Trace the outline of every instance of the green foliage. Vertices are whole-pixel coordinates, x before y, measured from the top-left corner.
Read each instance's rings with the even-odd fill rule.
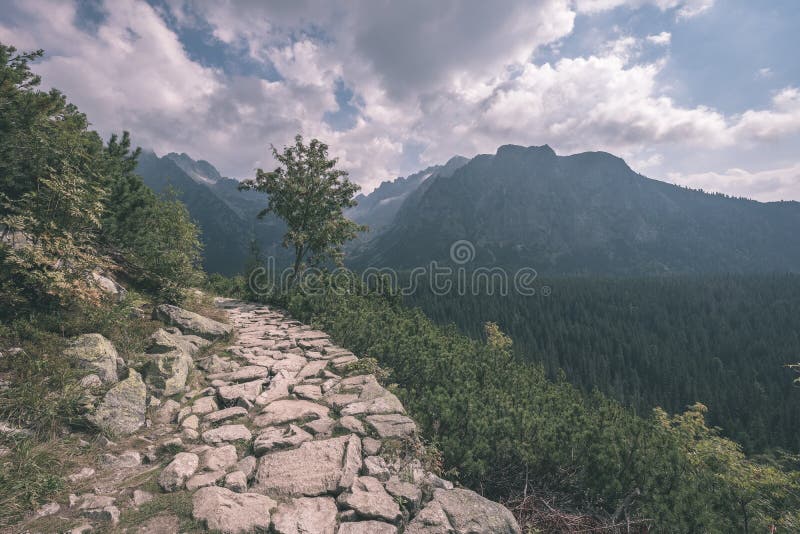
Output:
[[[405,298],[408,305],[421,307],[427,315],[442,325],[452,323],[475,340],[484,338],[484,324],[491,320],[513,339],[515,352],[521,359],[543,365],[549,377],[557,377],[562,370],[568,380],[587,393],[596,389],[645,415],[656,405],[675,413],[698,401],[709,407],[709,425],[721,427],[724,435],[742,444],[747,452],[761,452],[777,447],[800,452],[800,390],[792,384],[793,372],[784,365],[797,361],[800,353],[800,275],[775,275],[737,275],[625,278],[566,277],[537,280],[536,285],[552,287],[552,295],[435,295],[423,289]]]
[[[561,378],[551,382],[541,366],[509,358],[507,341],[491,328],[490,344],[468,339],[451,327],[436,327],[420,311],[407,309],[393,299],[334,290],[312,295],[294,291],[282,300],[293,315],[328,331],[338,342],[361,355],[369,355],[392,370],[392,378],[399,384],[398,394],[426,437],[438,444],[444,456],[444,470],[456,469],[461,483],[499,499],[522,495],[527,487],[565,493],[586,509],[622,522],[627,517],[650,519],[658,531],[699,532],[728,532],[741,530],[741,519],[731,511],[738,505],[736,485],[713,464],[698,465],[682,434],[658,416],[642,418],[599,393],[584,394]],[[795,478],[783,472],[777,482],[781,492],[761,492],[762,500],[748,501],[750,517],[760,516],[759,526],[777,518],[770,510],[785,510],[787,516],[800,509]],[[741,476],[758,478],[758,472],[739,472]]]
[[[127,132],[120,138],[113,135],[106,146],[95,132],[88,130],[88,119],[58,91],[44,92],[37,90],[40,79],[31,73],[29,63],[43,55],[42,51],[18,54],[13,47],[0,44],[0,254],[0,295],[9,306],[2,315],[33,309],[67,305],[74,299],[96,301],[100,295],[90,282],[90,273],[120,264],[129,269],[131,277],[148,289],[161,292],[171,299],[177,298],[180,288],[194,282],[195,267],[199,260],[198,232],[182,206],[173,200],[157,198],[134,173],[139,150],[132,150]]]
[[[329,260],[341,265],[343,244],[356,237],[357,232],[367,229],[344,217],[343,210],[356,205],[353,197],[360,187],[349,181],[347,172],[336,168],[337,159],[328,159],[328,146],[314,138],[307,146],[301,136],[297,134],[294,146],[285,147],[282,154],[272,147],[273,155],[280,166],[270,173],[257,168],[256,178],[242,182],[240,189],[260,191],[269,195],[268,206],[260,213],[259,218],[273,211],[286,222],[288,229],[283,240],[283,247],[293,247],[295,256],[294,265],[295,276],[301,271],[304,260],[308,259],[312,265],[320,265]]]

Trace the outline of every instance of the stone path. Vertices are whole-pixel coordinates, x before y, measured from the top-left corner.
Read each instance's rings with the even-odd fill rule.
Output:
[[[174,449],[174,456],[156,477],[162,492],[191,492],[192,516],[211,530],[227,533],[270,532],[281,534],[320,533],[325,534],[520,533],[518,525],[509,510],[470,491],[457,488],[424,468],[416,426],[398,399],[370,374],[360,374],[357,356],[333,344],[326,333],[317,331],[265,306],[218,298],[216,304],[227,312],[234,338],[224,351],[204,357],[197,356],[204,334],[196,316],[187,322],[181,309],[171,309],[177,329],[160,330],[154,337],[158,364],[144,377],[151,398],[148,419],[145,458],[155,450]],[[122,498],[90,494],[75,497],[74,505],[84,511],[83,517],[114,524],[118,521]],[[167,401],[165,395],[185,388],[187,366],[200,370],[195,390]],[[133,507],[153,497],[148,492],[134,490],[131,498]],[[175,523],[161,518],[164,533],[175,528]],[[138,458],[131,460],[131,468],[145,470]],[[150,532],[161,529],[153,522]],[[194,355],[187,363],[185,354]],[[229,328],[218,335],[230,334]]]

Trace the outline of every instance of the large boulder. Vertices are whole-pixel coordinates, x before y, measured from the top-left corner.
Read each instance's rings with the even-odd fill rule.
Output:
[[[96,271],[91,272],[91,280],[96,287],[113,299],[118,302],[122,302],[125,298],[127,294],[127,290],[110,276],[106,274]]]
[[[209,345],[209,341],[198,336],[190,335],[183,335],[180,330],[174,327],[160,328],[150,336],[148,346],[148,353],[153,354],[165,353],[177,350],[185,352],[191,356],[193,356],[202,348]]]
[[[259,531],[265,532],[269,529],[271,521],[270,511],[278,504],[268,497],[251,493],[235,493],[225,488],[214,486],[200,488],[193,496],[193,517],[197,520],[204,522],[209,530],[222,532],[224,534],[244,534]]]
[[[194,367],[193,360],[190,355],[182,350],[175,350],[167,353],[150,355],[150,359],[144,370],[147,383],[157,395],[167,397],[184,392],[190,372]]]
[[[64,355],[75,360],[79,367],[90,370],[97,374],[104,384],[113,384],[118,381],[117,366],[118,353],[111,342],[101,334],[95,333],[82,335],[72,340],[64,351]]]
[[[169,325],[178,327],[185,334],[189,334],[198,336],[209,340],[213,340],[230,336],[233,330],[232,326],[208,318],[173,305],[164,304],[155,308],[153,315],[154,319],[160,320]]]
[[[145,421],[147,388],[141,377],[135,370],[131,369],[128,378],[118,383],[108,391],[94,413],[89,416],[89,420],[103,430],[115,435],[127,435],[134,432],[144,425]]]
[[[257,492],[279,496],[317,496],[331,493],[350,486],[361,465],[361,452],[360,441],[357,436],[342,436],[331,439],[305,442],[297,449],[275,452],[261,457],[252,489]]]
[[[337,509],[334,499],[330,497],[323,497],[311,498],[301,497],[279,505],[273,516],[273,530],[278,534],[304,534],[308,533],[323,534],[335,534]]]
[[[433,498],[425,507],[409,524],[405,531],[406,534],[434,534],[443,533],[470,534],[478,532],[488,534],[521,534],[521,530],[516,520],[510,511],[502,505],[484,498],[473,491],[462,489],[445,490],[436,489]]]

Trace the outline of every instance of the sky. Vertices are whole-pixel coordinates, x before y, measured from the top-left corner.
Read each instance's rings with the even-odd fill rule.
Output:
[[[47,56],[33,65],[45,88],[58,87],[77,105],[102,135],[129,130],[135,143],[160,155],[174,151],[210,161],[227,177],[252,178],[256,168],[273,168],[270,147],[288,145],[297,133],[325,141],[343,169],[368,192],[382,181],[409,174],[452,157],[492,153],[503,144],[550,145],[560,155],[600,150],[623,157],[634,170],[655,179],[766,201],[800,199],[800,31],[800,3],[796,0],[513,0],[401,0],[283,1],[87,0],[0,0],[0,42],[25,50],[43,48]]]

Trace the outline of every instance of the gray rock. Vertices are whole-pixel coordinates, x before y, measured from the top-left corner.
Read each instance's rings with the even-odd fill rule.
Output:
[[[185,336],[176,328],[168,327],[159,329],[149,337],[148,350],[149,354],[165,353],[175,351],[181,351],[193,356],[198,353],[200,349],[210,344],[210,342],[198,336],[189,335]]]
[[[208,373],[211,375],[216,374],[234,371],[239,368],[239,364],[230,360],[222,358],[215,354],[213,354],[204,360],[198,365]]]
[[[219,407],[216,401],[213,397],[201,397],[194,402],[191,408],[191,413],[199,415],[204,415],[218,410]]]
[[[34,517],[39,518],[44,517],[56,514],[60,511],[61,507],[57,502],[51,502],[42,506],[35,512]]]
[[[361,463],[360,452],[360,440],[356,446],[347,435],[331,439],[305,442],[296,449],[274,452],[261,457],[259,461],[254,483],[253,490],[258,492],[285,496],[316,496],[339,490],[343,477],[349,477],[353,469],[357,473]]]
[[[262,387],[265,381],[261,379],[248,382],[227,386],[218,387],[218,395],[222,401],[228,404],[236,403],[241,397],[253,403],[261,392]]]
[[[168,424],[174,422],[181,408],[179,403],[169,398],[158,407],[153,418],[154,422],[158,424]]]
[[[235,469],[244,473],[249,481],[254,476],[257,465],[257,459],[253,456],[246,456],[239,461],[236,465]]]
[[[134,432],[144,425],[145,419],[147,389],[139,374],[131,368],[128,378],[118,383],[107,392],[102,401],[94,413],[89,416],[89,420],[103,430],[115,435],[127,435]]]
[[[261,413],[253,421],[256,426],[268,426],[282,424],[298,420],[327,418],[329,414],[328,408],[310,401],[304,400],[295,400],[287,399],[273,402],[264,407]]]
[[[270,511],[275,508],[277,503],[268,497],[251,493],[235,493],[225,488],[212,486],[200,489],[193,495],[193,517],[197,520],[204,522],[208,529],[222,532],[224,534],[244,534],[256,531],[268,531],[271,522]]]
[[[73,483],[79,482],[90,478],[95,475],[95,470],[89,467],[85,467],[78,471],[68,476],[68,480]]]
[[[382,484],[378,479],[367,476],[362,476],[357,478],[353,484],[350,492],[342,493],[336,501],[341,505],[356,511],[359,516],[369,519],[378,519],[390,522],[397,522],[401,517],[401,511],[396,501],[385,490]]]
[[[411,521],[405,532],[409,534],[429,534],[443,532],[452,532],[456,534],[471,534],[477,532],[489,534],[521,534],[521,530],[511,512],[500,504],[490,501],[470,490],[460,489],[447,490],[437,489],[434,493],[433,500]]]
[[[205,339],[213,340],[230,336],[233,330],[232,326],[204,317],[198,314],[172,305],[164,304],[155,308],[153,315],[155,319],[160,320],[170,325],[176,326],[185,334],[196,335]]]
[[[229,442],[241,440],[248,440],[252,439],[252,433],[244,425],[238,424],[233,425],[226,425],[207,431],[202,434],[203,441],[209,444],[216,444],[224,442]]]
[[[204,416],[204,422],[215,424],[247,415],[247,410],[241,407],[233,407],[209,413]]]
[[[420,488],[409,482],[402,481],[396,476],[392,476],[384,485],[388,493],[394,497],[401,500],[413,509],[420,505],[422,498],[422,492]]]
[[[121,302],[126,298],[127,290],[121,285],[113,279],[110,275],[102,273],[98,271],[92,271],[90,276],[92,281],[97,288],[117,302]]]
[[[104,384],[113,384],[118,381],[117,366],[118,353],[110,341],[100,334],[95,333],[81,335],[70,342],[64,351],[64,355],[75,360],[79,367],[93,371],[98,375]]]
[[[234,445],[224,445],[220,447],[209,448],[202,452],[200,465],[201,469],[212,471],[216,471],[220,470],[225,471],[237,462],[237,452]]]
[[[161,473],[158,478],[158,483],[164,491],[171,492],[182,488],[188,478],[192,476],[197,469],[199,464],[199,458],[196,454],[190,453],[178,453],[173,460]]]
[[[85,376],[80,380],[79,385],[86,389],[93,389],[101,387],[103,383],[100,377],[96,374],[92,374]]]
[[[376,455],[379,451],[382,445],[381,441],[370,437],[362,437],[362,443],[365,456],[366,455]]]
[[[184,392],[190,371],[194,368],[193,360],[189,354],[181,350],[174,350],[170,352],[150,356],[150,359],[144,370],[146,382],[156,394],[163,396],[171,396]]]
[[[380,414],[378,415],[370,415],[366,417],[367,424],[370,424],[381,438],[390,438],[392,437],[403,438],[412,436],[416,431],[416,426],[413,420],[403,415],[397,414]]]
[[[91,509],[83,511],[83,516],[90,519],[111,522],[114,526],[119,522],[120,512],[116,506],[111,505],[103,508]]]
[[[366,456],[363,461],[362,473],[367,476],[373,477],[382,481],[387,481],[390,476],[390,472],[384,458],[377,456]]]
[[[240,471],[234,471],[226,475],[224,483],[224,486],[228,489],[237,493],[243,493],[247,491],[247,477],[244,472]]]
[[[186,489],[189,491],[194,491],[200,488],[214,485],[225,476],[225,471],[209,471],[195,474],[186,481]]]
[[[293,394],[302,399],[306,399],[312,401],[321,399],[322,397],[321,389],[319,385],[308,384],[304,384],[293,387]]]
[[[366,432],[363,424],[360,420],[355,417],[351,416],[344,416],[338,420],[338,425],[350,432],[359,434],[360,435],[364,435]]]
[[[231,372],[216,374],[212,374],[207,377],[210,380],[222,380],[228,382],[233,382],[238,383],[252,381],[258,379],[263,379],[268,377],[270,372],[269,368],[263,366],[253,365],[248,365]]]
[[[258,457],[275,449],[279,449],[289,447],[295,447],[306,441],[310,441],[314,438],[310,434],[301,428],[295,425],[289,425],[289,428],[269,427],[263,430],[258,436],[253,443],[253,451]]]
[[[326,418],[319,419],[305,423],[302,427],[314,434],[317,439],[324,437],[330,437],[330,436],[337,421],[331,418],[326,417]]]
[[[199,419],[197,415],[193,414],[184,419],[181,423],[181,428],[190,430],[197,431],[199,427]]]
[[[371,520],[372,521],[363,521],[342,523],[339,528],[338,534],[397,534],[397,529],[394,525],[388,524],[384,522]]]
[[[301,497],[279,505],[273,516],[273,530],[278,534],[335,534],[337,509],[334,499],[330,497],[307,498]]]

